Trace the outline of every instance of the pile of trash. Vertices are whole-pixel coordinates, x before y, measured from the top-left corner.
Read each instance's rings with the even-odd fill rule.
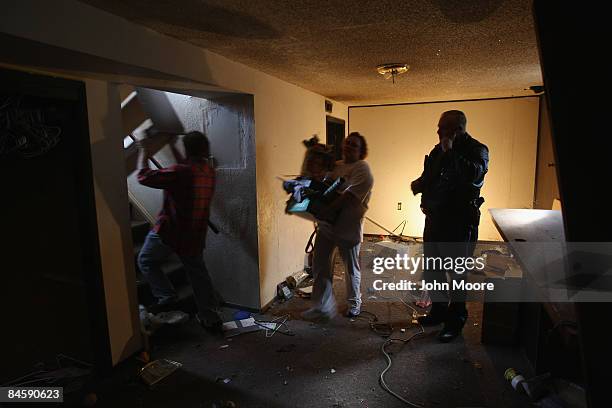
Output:
[[[83,403],[96,399],[96,394],[88,390],[93,383],[93,368],[92,364],[80,360],[63,354],[57,354],[54,362],[41,362],[37,364],[32,372],[3,384],[0,384],[3,387],[61,387],[62,391],[62,398],[64,403]]]

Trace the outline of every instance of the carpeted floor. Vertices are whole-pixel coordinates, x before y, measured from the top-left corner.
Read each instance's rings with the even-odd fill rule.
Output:
[[[143,385],[136,376],[138,364],[126,363],[116,372],[112,388],[98,394],[98,406],[103,407],[342,407],[408,407],[379,386],[379,375],[387,365],[380,348],[386,340],[371,329],[369,322],[375,313],[380,323],[389,323],[393,328],[393,337],[407,338],[421,329],[411,323],[411,312],[401,301],[366,300],[362,309],[369,312],[352,321],[340,315],[326,324],[314,324],[300,319],[299,313],[309,307],[309,300],[295,297],[285,302],[277,302],[259,319],[266,320],[288,315],[289,319],[282,330],[290,329],[292,336],[278,332],[268,338],[263,330],[244,334],[229,339],[211,336],[200,329],[193,320],[179,327],[173,327],[158,331],[153,338],[153,359],[167,358],[184,364],[181,368],[152,389]],[[385,377],[390,388],[407,400],[428,407],[490,407],[501,408],[530,406],[527,398],[513,390],[503,377],[505,368],[512,367],[530,376],[529,365],[519,349],[507,347],[482,345],[480,341],[482,304],[469,302],[469,317],[463,336],[448,344],[439,343],[435,336],[438,328],[428,329],[425,335],[406,344],[394,344],[387,347],[392,359],[392,366]],[[344,286],[342,268],[338,263],[334,283],[337,299],[344,299]],[[235,311],[227,309],[224,314],[228,317]]]

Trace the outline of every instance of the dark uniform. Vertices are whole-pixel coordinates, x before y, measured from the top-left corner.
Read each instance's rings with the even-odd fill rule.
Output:
[[[484,199],[480,197],[480,190],[483,184],[485,175],[488,169],[489,155],[487,147],[466,133],[457,136],[450,151],[443,152],[439,144],[425,157],[424,170],[420,178],[416,180],[413,190],[415,194],[422,193],[421,207],[426,216],[425,226],[423,236],[425,257],[471,257],[478,237],[478,227],[480,216],[479,208]],[[444,292],[440,291],[429,291],[433,303],[430,316],[445,323],[445,327],[450,327],[460,331],[467,317],[467,310],[465,304],[465,293],[461,291]],[[460,274],[447,270],[425,269],[423,278],[429,282],[435,281],[446,282],[446,273],[450,273],[453,280],[466,280],[466,273]]]

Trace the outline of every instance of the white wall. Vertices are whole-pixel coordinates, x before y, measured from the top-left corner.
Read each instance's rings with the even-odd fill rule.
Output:
[[[304,250],[309,236],[313,229],[313,224],[298,217],[284,214],[285,204],[287,196],[275,176],[299,173],[305,150],[301,141],[317,133],[321,140],[325,141],[326,127],[324,105],[324,99],[317,95],[305,92],[297,99],[293,88],[286,86],[275,86],[276,95],[262,106],[256,94],[255,101],[255,118],[257,149],[257,187],[261,289],[262,304],[269,302],[275,294],[275,286],[291,273],[304,269]],[[347,116],[346,107],[334,102],[334,110],[331,115],[346,120]]]
[[[422,173],[424,157],[438,141],[437,125],[440,114],[446,110],[459,109],[466,113],[468,121],[467,132],[490,148],[490,165],[481,194],[486,200],[481,209],[482,215],[479,236],[482,240],[501,240],[488,212],[487,208],[533,208],[537,141],[539,100],[535,97],[473,101],[350,108],[350,131],[359,131],[367,137],[370,152],[368,160],[375,178],[373,194],[367,216],[391,230],[407,219],[404,235],[422,236],[424,217],[420,209],[420,195],[414,197],[410,191],[410,182]],[[383,234],[381,229],[366,220],[364,233]],[[401,211],[396,210],[398,202],[402,203]]]
[[[195,130],[205,132],[209,138],[216,171],[216,185],[211,207],[211,221],[220,229],[218,234],[208,231],[204,259],[215,286],[225,301],[232,304],[252,308],[260,308],[257,220],[257,207],[255,161],[255,149],[252,96],[248,95],[232,94],[208,99],[150,89],[137,88],[138,98],[151,121],[158,130],[167,130],[175,132],[187,132]],[[135,171],[128,179],[129,190],[153,218],[159,211],[162,199],[161,190],[153,189],[140,185]],[[168,147],[163,147],[154,157],[162,166],[167,167],[175,163],[175,158]],[[135,136],[142,137],[137,130]]]
[[[268,303],[275,296],[275,286],[287,276],[303,267],[303,250],[312,227],[306,222],[284,214],[284,202],[286,198],[275,175],[297,173],[304,152],[299,142],[317,132],[323,138],[325,134],[324,98],[316,94],[194,46],[159,34],[87,5],[73,0],[40,1],[32,0],[11,0],[3,3],[3,13],[0,19],[0,31],[11,35],[140,67],[144,67],[198,82],[254,95],[256,154],[258,242],[261,305]],[[347,107],[335,102],[333,116],[347,118]]]
[[[102,81],[86,80],[87,106],[91,147],[99,241],[111,349],[113,365],[137,351],[140,345],[140,335],[136,296],[134,258],[130,228],[127,189],[125,178],[125,163],[121,133],[119,93],[116,86]]]

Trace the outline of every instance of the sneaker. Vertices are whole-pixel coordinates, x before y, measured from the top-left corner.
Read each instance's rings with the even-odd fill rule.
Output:
[[[467,319],[468,318],[463,316],[459,316],[454,318],[448,319],[445,323],[443,328],[438,335],[438,339],[440,342],[447,343],[451,341],[460,335]]]
[[[443,343],[448,343],[461,334],[461,329],[460,329],[453,327],[444,327],[437,336],[439,341]]]
[[[345,317],[350,318],[355,318],[359,316],[360,314],[360,310],[353,310],[349,309],[344,315]]]

